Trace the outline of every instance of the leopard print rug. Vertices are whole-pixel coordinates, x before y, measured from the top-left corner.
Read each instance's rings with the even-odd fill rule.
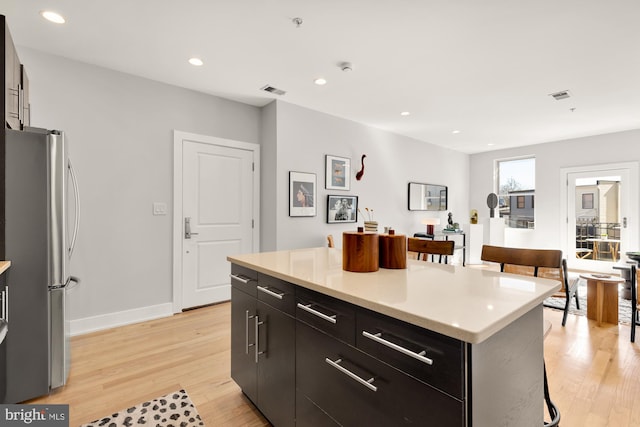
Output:
[[[185,390],[180,390],[138,405],[120,411],[83,425],[79,427],[134,427],[143,425],[146,427],[204,427],[204,424],[199,415],[194,405]]]

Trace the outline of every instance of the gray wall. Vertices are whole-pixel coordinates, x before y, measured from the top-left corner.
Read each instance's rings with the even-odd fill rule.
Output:
[[[337,246],[341,247],[342,231],[356,230],[356,224],[326,224],[327,195],[332,194],[356,195],[362,211],[367,207],[374,210],[374,219],[379,222],[380,227],[393,226],[399,234],[412,234],[426,230],[419,220],[427,216],[441,218],[441,223],[446,224],[447,212],[453,212],[454,220],[462,224],[469,222],[469,170],[468,155],[354,122],[277,100],[277,159],[276,198],[263,203],[275,203],[277,236],[277,249],[301,248],[326,245],[326,234],[333,234]],[[288,207],[289,187],[289,171],[294,171],[315,173],[317,185],[317,217],[289,217]],[[422,212],[408,211],[407,193],[409,181],[429,183],[449,186],[449,210],[442,212]],[[349,191],[325,190],[325,154],[351,158],[351,187]],[[360,168],[360,156],[366,153],[364,178],[356,182],[354,175]],[[363,218],[359,215],[358,223],[363,226]]]
[[[578,167],[611,163],[636,162],[640,161],[640,129],[622,132],[573,139],[523,147],[470,155],[470,207],[478,209],[480,220],[486,219],[489,214],[486,204],[486,196],[493,191],[494,161],[514,157],[534,155],[536,159],[536,181],[535,218],[536,226],[534,230],[518,230],[512,238],[529,247],[550,248],[558,248],[563,247],[562,237],[560,232],[561,186],[561,168]],[[511,244],[506,240],[505,245]]]
[[[81,228],[72,265],[73,274],[82,278],[82,284],[70,293],[70,319],[79,319],[172,302],[172,241],[173,129],[254,143],[260,143],[260,109],[243,104],[18,47],[18,53],[27,70],[31,85],[32,126],[66,130],[70,143],[70,153],[80,181],[82,211]],[[167,202],[168,216],[152,216],[152,202]]]
[[[125,311],[171,303],[172,291],[172,165],[173,129],[261,144],[261,244],[263,250],[325,245],[326,234],[333,233],[339,246],[342,231],[355,229],[356,225],[326,225],[326,194],[358,194],[362,206],[372,207],[381,226],[393,225],[401,234],[424,230],[419,220],[425,216],[440,216],[445,222],[447,213],[408,212],[407,207],[407,182],[412,181],[449,185],[450,209],[460,223],[468,222],[468,156],[463,154],[346,120],[282,102],[273,102],[262,109],[19,47],[19,54],[28,71],[31,84],[32,121],[34,126],[66,130],[71,144],[71,155],[80,179],[82,211],[81,230],[72,266],[72,272],[84,282],[70,293],[70,319],[81,320],[116,314],[126,317]],[[318,215],[312,218],[289,218],[288,213],[288,174],[290,170],[316,173],[318,188]],[[324,191],[324,155],[331,154],[352,158],[352,175],[358,170],[361,153],[367,153],[365,177],[361,183],[352,178],[351,192]],[[167,202],[169,214],[165,216],[152,216],[152,202]]]
[[[356,224],[326,224],[326,194],[359,195],[359,206],[373,208],[381,227],[392,226],[405,235],[425,229],[419,222],[425,216],[439,216],[444,224],[447,212],[452,211],[456,222],[467,224],[470,207],[478,209],[481,223],[488,215],[485,196],[493,190],[493,160],[526,155],[537,156],[536,203],[536,230],[526,230],[526,240],[532,247],[559,247],[559,168],[640,160],[640,130],[616,133],[472,155],[467,155],[280,101],[273,102],[262,109],[18,47],[18,52],[29,73],[31,85],[32,119],[33,126],[64,129],[70,138],[72,157],[80,179],[83,211],[80,235],[72,269],[84,282],[70,296],[70,319],[81,319],[170,303],[172,288],[172,130],[178,130],[262,144],[261,209],[262,251],[326,245],[326,234],[333,234],[339,247],[343,230],[355,230]],[[288,217],[288,174],[291,170],[316,173],[318,189],[317,216],[309,218]],[[407,184],[410,180],[449,186],[449,208],[445,213],[407,211]],[[351,190],[344,192],[324,189],[324,155],[328,154],[352,158]],[[168,216],[152,216],[152,202],[167,202]],[[364,180],[356,181],[354,177],[362,153],[367,154]]]
[[[276,178],[277,174],[277,142],[276,119],[276,103],[275,101],[262,108],[261,156],[261,209],[260,213],[261,225],[261,251],[271,251],[276,250],[277,234],[276,208],[277,192]]]

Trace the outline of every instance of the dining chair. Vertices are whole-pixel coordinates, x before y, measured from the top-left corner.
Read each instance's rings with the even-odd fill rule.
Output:
[[[330,234],[328,235],[327,236],[327,240],[328,246],[329,248],[333,248],[335,247],[334,243],[334,239],[332,235]]]
[[[452,256],[454,253],[454,248],[455,242],[452,240],[431,240],[412,237],[409,237],[407,241],[407,250],[410,252],[417,252],[417,259],[420,260],[420,256],[423,255],[423,260],[427,260],[428,255],[439,255],[438,263],[442,263],[443,256],[446,265],[448,262],[448,256]]]
[[[513,248],[487,245],[482,247],[481,260],[500,264],[500,271],[539,277],[555,278],[560,281],[564,289],[570,289],[567,271],[566,261],[562,256],[562,250]],[[551,421],[544,422],[544,426],[555,427],[559,425],[560,413],[557,407],[550,397],[546,369],[546,364],[543,363],[544,386],[543,384],[544,399]],[[579,304],[577,294],[577,278],[573,286],[572,294],[564,290],[566,300],[562,325],[565,326],[570,298],[575,295],[577,305]]]
[[[570,305],[571,299],[575,298],[576,308],[580,309],[578,291],[578,277],[569,277],[566,261],[562,256],[562,250],[544,249],[534,249],[514,248],[484,245],[482,249],[481,260],[500,264],[500,271],[555,279],[560,281],[561,289],[552,296],[565,299],[565,303],[562,326],[565,326]]]
[[[638,289],[637,268],[635,264],[631,266],[630,276],[631,282],[631,308],[632,312],[631,321],[631,337],[630,339],[632,343],[635,342],[635,330],[637,325],[640,325],[640,319],[639,315],[640,309],[640,304],[638,300]]]

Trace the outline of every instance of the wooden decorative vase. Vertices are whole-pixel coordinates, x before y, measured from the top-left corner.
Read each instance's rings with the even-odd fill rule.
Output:
[[[379,270],[379,237],[377,233],[359,232],[343,232],[343,239],[342,249],[343,259],[343,268],[345,271],[358,272],[374,272]]]

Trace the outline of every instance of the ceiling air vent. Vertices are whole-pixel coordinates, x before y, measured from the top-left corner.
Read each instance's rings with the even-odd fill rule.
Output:
[[[277,88],[270,85],[265,85],[265,86],[261,88],[261,90],[272,93],[276,95],[280,95],[280,96],[285,94],[287,93],[283,90]]]
[[[569,91],[567,90],[563,91],[562,91],[550,94],[554,99],[559,101],[560,100],[568,98],[571,96]]]

